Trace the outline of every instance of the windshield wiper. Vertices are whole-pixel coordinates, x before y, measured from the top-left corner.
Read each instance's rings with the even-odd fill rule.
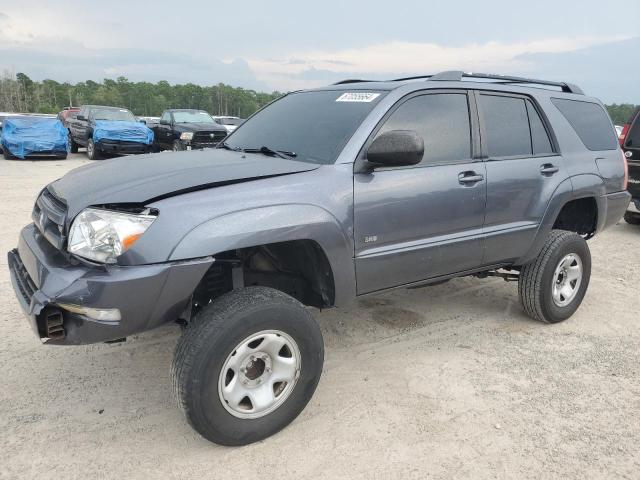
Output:
[[[240,151],[241,149],[237,147],[232,147],[229,145],[228,145],[226,141],[221,141],[223,142],[218,143],[216,147],[217,148],[222,148],[233,151]]]
[[[297,157],[297,154],[295,152],[282,150],[275,150],[267,146],[263,146],[259,148],[243,148],[242,151],[248,153],[261,153],[267,155],[273,155],[284,159],[288,159]]]

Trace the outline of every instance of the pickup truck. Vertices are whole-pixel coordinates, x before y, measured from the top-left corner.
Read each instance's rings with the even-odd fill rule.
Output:
[[[97,160],[106,155],[123,155],[147,153],[152,150],[153,132],[142,123],[137,120],[133,113],[126,109],[117,107],[92,105],[84,105],[76,115],[70,117],[68,122],[70,151],[77,154],[79,146],[86,147],[87,157],[92,160]]]
[[[201,149],[214,147],[227,136],[227,130],[219,124],[205,111],[192,109],[169,109],[164,111],[158,124],[153,126],[155,137],[155,150],[171,150],[176,151]]]
[[[628,190],[633,197],[624,216],[626,222],[633,225],[640,225],[640,107],[637,107],[631,116],[628,122],[624,125],[623,130],[620,136],[620,142],[628,163],[628,170],[629,174],[628,183]]]
[[[254,114],[215,149],[147,155],[128,163],[124,158],[78,168],[46,186],[35,200],[31,223],[24,228],[7,259],[14,291],[36,336],[49,345],[73,345],[116,340],[175,321],[184,327],[171,365],[172,388],[189,423],[208,440],[227,445],[244,445],[270,436],[294,420],[311,399],[321,375],[324,357],[323,336],[310,308],[340,307],[362,296],[393,289],[421,287],[464,276],[497,276],[516,281],[523,312],[540,322],[555,323],[569,319],[579,307],[588,289],[592,261],[587,240],[620,220],[629,203],[626,166],[612,123],[601,103],[573,84],[503,76],[444,72],[436,75],[382,82],[351,81],[285,95]]]

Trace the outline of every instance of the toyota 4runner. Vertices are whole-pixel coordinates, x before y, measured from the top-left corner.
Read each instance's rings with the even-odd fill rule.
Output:
[[[619,221],[629,204],[625,162],[610,120],[600,102],[570,84],[501,76],[444,72],[436,75],[382,82],[349,80],[328,87],[291,93],[258,111],[214,150],[144,155],[134,161],[117,159],[78,168],[43,188],[34,205],[33,222],[22,230],[17,247],[8,254],[14,290],[35,334],[46,344],[72,345],[115,340],[175,321],[185,326],[171,365],[174,392],[190,424],[207,439],[225,445],[240,445],[263,439],[285,427],[303,410],[317,386],[323,366],[323,338],[308,306],[323,308],[343,305],[357,297],[399,287],[428,285],[455,277],[498,275],[518,281],[518,293],[525,313],[550,324],[569,318],[581,304],[589,283],[592,262],[586,240]]]

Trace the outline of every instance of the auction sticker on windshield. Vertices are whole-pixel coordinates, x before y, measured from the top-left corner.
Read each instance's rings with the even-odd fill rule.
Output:
[[[372,101],[381,95],[379,93],[365,92],[346,92],[336,99],[336,102],[363,102],[367,103]]]

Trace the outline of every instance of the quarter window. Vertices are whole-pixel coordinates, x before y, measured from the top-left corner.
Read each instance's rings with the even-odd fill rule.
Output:
[[[588,102],[556,98],[552,98],[552,101],[576,132],[584,144],[588,149],[593,151],[608,150],[615,150],[618,146],[618,142],[615,136],[612,124],[607,114],[599,104]]]
[[[411,98],[400,105],[388,118],[377,135],[393,130],[413,130],[423,137],[425,149],[424,156],[421,165],[449,163],[469,159],[471,155],[471,141],[469,111],[467,95],[463,93],[452,93],[450,94],[428,94]]]
[[[487,149],[490,157],[530,156],[532,152],[532,143],[527,110],[524,99],[520,98],[489,95],[480,95],[480,105],[483,114]]]

